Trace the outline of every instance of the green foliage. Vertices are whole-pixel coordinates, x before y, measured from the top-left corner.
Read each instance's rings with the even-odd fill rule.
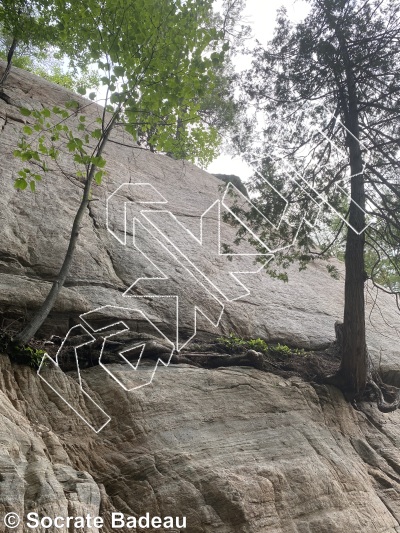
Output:
[[[83,71],[75,71],[67,67],[64,60],[52,57],[51,50],[47,50],[39,51],[40,50],[25,47],[21,51],[17,51],[14,55],[12,62],[13,66],[23,69],[51,82],[66,88],[72,91],[78,91],[78,88],[85,88],[84,95],[87,89],[98,89],[100,85],[100,78],[97,72],[93,70],[87,69]],[[1,25],[0,27],[0,59],[7,61],[7,40],[1,34]]]
[[[378,246],[368,247],[365,254],[365,266],[368,277],[374,281],[377,285],[382,287],[386,290],[396,293],[400,293],[400,232],[393,232],[389,237],[391,244],[389,244],[383,239],[380,241]]]
[[[265,353],[269,352],[268,351],[268,346],[266,342],[262,339],[261,338],[257,338],[255,339],[251,339],[247,341],[246,342],[248,348],[257,351]]]
[[[16,55],[13,59],[13,65],[24,70],[30,71],[33,69],[31,57],[27,56],[20,56]],[[0,59],[7,61],[7,52],[4,48],[3,50],[0,50]]]
[[[1,351],[9,355],[10,360],[18,364],[28,365],[34,368],[39,368],[46,351],[28,345],[24,346],[20,346],[14,343],[9,335],[5,331],[0,331],[0,351]]]
[[[241,352],[245,350],[247,346],[247,342],[242,338],[238,336],[231,332],[227,337],[220,337],[216,339],[218,345],[229,353],[236,353]]]
[[[228,336],[216,338],[217,346],[222,350],[232,354],[243,353],[248,350],[251,349],[273,357],[290,357],[294,355],[302,357],[308,355],[304,349],[294,348],[290,348],[289,346],[280,344],[267,344],[262,338],[250,339],[245,339],[231,332]]]
[[[24,346],[22,347],[17,345],[13,349],[11,356],[11,360],[19,364],[27,364],[32,367],[37,369],[40,365],[44,356],[46,353],[44,350],[33,348],[29,346]]]
[[[292,355],[292,350],[286,345],[281,345],[279,342],[277,345],[269,347],[269,352],[274,355],[277,356],[281,356],[288,357]]]
[[[81,66],[82,57],[91,57],[91,61],[96,62],[101,73],[101,81],[108,91],[110,109],[121,109],[120,120],[136,140],[144,137],[155,150],[190,159],[195,159],[205,164],[214,156],[218,141],[215,129],[202,124],[199,114],[200,105],[199,100],[216,84],[215,64],[222,62],[225,54],[221,46],[222,33],[210,25],[212,13],[212,2],[157,0],[126,2],[111,0],[105,2],[103,10],[92,0],[65,10],[63,21],[65,34],[73,44],[66,50],[74,65]],[[101,28],[101,40],[99,40],[99,28]]]
[[[297,356],[307,357],[310,354],[305,349],[301,348],[296,348],[292,350],[292,353],[296,355]]]
[[[100,78],[106,92],[106,107],[113,117],[108,124],[120,123],[138,142],[142,136],[152,149],[170,154],[176,158],[185,158],[206,165],[215,157],[219,139],[216,127],[203,121],[200,113],[202,98],[218,86],[218,68],[222,65],[228,46],[223,41],[222,32],[212,25],[212,0],[178,2],[167,0],[146,2],[105,0],[104,9],[99,9],[98,2],[73,2],[67,6],[55,3],[51,21],[59,27],[60,51],[68,55],[72,68],[84,69],[79,80],[69,72],[65,73],[58,63],[49,70],[30,64],[30,70],[85,95],[87,86],[94,87],[98,80],[86,70],[89,62],[96,62]],[[84,115],[79,115],[78,136],[67,123],[71,114],[66,110],[45,109],[39,112],[22,109],[21,113],[30,120],[23,130],[24,135],[14,153],[23,162],[30,162],[34,167],[24,165],[15,181],[15,187],[22,190],[29,186],[34,191],[37,183],[48,168],[48,159],[57,160],[62,143],[66,146],[76,164],[85,167],[77,169],[77,176],[87,176],[95,168],[93,175],[96,183],[100,184],[104,174],[105,159],[96,157],[96,147],[102,146],[107,128],[104,116],[99,128],[86,128]],[[93,100],[97,96],[93,91],[89,96]]]
[[[199,98],[199,115],[201,119],[207,126],[215,129],[221,136],[232,137],[236,135],[242,124],[245,119],[246,106],[235,97],[235,91],[238,85],[238,76],[234,71],[233,65],[230,58],[226,58],[224,62],[219,62],[214,66],[213,71],[214,82],[208,91]]]
[[[35,50],[36,55],[51,45],[61,44],[58,33],[57,20],[57,10],[54,2],[47,0],[1,0],[0,5],[0,32],[3,43],[3,48],[7,49],[14,38],[17,41],[19,46],[25,49],[28,47]]]
[[[333,278],[337,280],[340,279],[340,275],[338,270],[336,266],[331,264],[327,264],[326,267],[326,268],[328,272]]]
[[[67,70],[63,69],[61,64],[52,64],[49,66],[43,62],[37,66],[33,66],[25,69],[51,82],[64,87],[72,91],[79,92],[79,89],[83,89],[83,94],[85,94],[87,89],[98,89],[100,85],[100,76],[94,71],[85,71],[78,74],[72,70],[68,69]]]
[[[74,161],[77,177],[83,177],[88,175],[92,166],[98,170],[93,174],[96,185],[100,185],[105,172],[104,168],[106,163],[105,159],[93,153],[93,144],[97,143],[97,130],[91,131],[86,128],[86,115],[76,111],[79,106],[76,102],[72,101],[68,103],[68,108],[61,108],[56,106],[39,110],[31,110],[24,107],[20,109],[21,114],[31,120],[31,124],[23,127],[24,134],[18,143],[18,148],[12,153],[23,162],[28,165],[18,171],[18,177],[14,183],[15,188],[23,190],[30,186],[31,190],[35,191],[36,185],[50,169],[50,162],[58,160],[61,146],[65,146]],[[82,136],[78,138],[72,126],[78,121],[78,129]]]
[[[263,145],[260,149],[260,134],[254,137],[254,148],[246,148],[252,159],[258,159],[257,173],[252,183],[258,212],[241,213],[251,227],[269,247],[279,249],[296,241],[296,245],[277,256],[275,261],[267,266],[268,272],[274,275],[281,273],[293,262],[299,262],[302,269],[314,258],[335,256],[342,259],[348,232],[348,217],[350,206],[350,175],[358,173],[352,171],[349,153],[352,138],[359,138],[361,145],[361,158],[364,165],[363,181],[368,222],[372,221],[365,232],[367,276],[387,288],[398,287],[400,278],[399,249],[400,235],[398,134],[400,125],[400,100],[394,95],[400,82],[400,49],[392,44],[400,39],[400,12],[396,3],[391,0],[352,1],[308,0],[311,9],[302,23],[292,24],[283,8],[279,11],[274,37],[265,47],[259,46],[254,49],[252,68],[244,73],[242,81],[248,103],[255,106],[263,123]],[[349,88],[353,85],[348,76],[355,81],[355,94],[349,100]],[[335,277],[338,271],[328,263],[328,272]]]

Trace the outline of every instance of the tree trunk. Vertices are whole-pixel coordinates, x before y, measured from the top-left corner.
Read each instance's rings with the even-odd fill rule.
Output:
[[[351,202],[349,216],[349,223],[353,228],[348,227],[345,257],[345,298],[343,328],[343,346],[340,373],[345,383],[346,388],[356,393],[362,391],[366,385],[368,374],[368,363],[366,345],[365,318],[365,303],[364,290],[365,278],[364,255],[364,233],[360,233],[365,229],[365,213],[361,210],[364,206],[364,178],[362,173],[358,175],[353,175],[351,179]],[[350,157],[353,162],[351,168],[353,174],[356,167],[362,169],[362,160],[359,148],[353,147]],[[359,146],[358,141],[353,139],[353,143]]]
[[[11,69],[13,56],[15,51],[18,44],[16,37],[14,37],[12,43],[8,52],[7,61],[7,65],[5,70],[0,80],[0,90],[1,90],[7,79]]]
[[[79,235],[81,222],[88,206],[90,191],[96,169],[96,166],[92,164],[85,184],[83,196],[75,217],[72,228],[68,248],[62,265],[58,275],[51,288],[49,293],[41,306],[23,330],[12,339],[16,344],[23,345],[27,343],[35,334],[44,322],[52,309],[69,273]],[[96,152],[96,156],[100,157],[108,139],[110,133],[118,116],[117,110],[106,129]]]
[[[366,222],[365,211],[365,199],[364,168],[359,136],[359,122],[357,86],[351,62],[344,37],[339,28],[336,29],[346,73],[346,82],[348,97],[348,105],[342,109],[345,119],[346,133],[351,175],[351,199],[349,211],[349,225],[347,235],[345,257],[345,297],[343,327],[343,348],[339,374],[343,381],[346,389],[354,393],[359,393],[365,388],[369,373],[366,343],[364,286],[366,279],[364,259],[365,236],[364,231]]]

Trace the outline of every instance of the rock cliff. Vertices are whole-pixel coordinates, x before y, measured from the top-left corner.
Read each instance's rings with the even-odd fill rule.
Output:
[[[198,316],[198,333],[217,335],[234,331],[242,335],[284,342],[301,347],[316,348],[325,346],[334,340],[334,322],[341,318],[343,306],[343,267],[337,263],[341,278],[335,281],[320,263],[313,264],[301,273],[295,268],[290,272],[288,284],[270,278],[262,273],[237,277],[248,288],[248,293],[229,276],[230,271],[252,269],[249,263],[231,265],[217,254],[217,230],[218,214],[213,204],[224,195],[220,180],[192,165],[142,150],[123,131],[116,131],[105,152],[107,175],[101,187],[94,187],[92,201],[83,225],[75,258],[68,281],[42,334],[65,333],[80,314],[105,305],[125,306],[133,301],[121,296],[135,280],[144,276],[160,276],[160,268],[168,279],[167,283],[152,281],[136,285],[136,295],[179,295],[188,306],[181,315],[181,328],[188,338],[193,332],[192,302],[208,315],[210,320]],[[22,126],[31,119],[20,114],[19,105],[35,109],[63,105],[71,99],[78,100],[90,123],[99,115],[102,109],[61,88],[18,69],[14,69],[0,101],[0,156],[2,191],[0,199],[0,224],[2,231],[0,246],[0,307],[5,317],[29,314],[43,299],[49,288],[49,282],[58,271],[67,247],[72,220],[79,201],[82,185],[76,177],[73,163],[66,152],[38,186],[35,194],[18,191],[12,185],[22,164],[12,154],[21,137]],[[393,299],[370,289],[367,295],[370,354],[389,371],[398,369],[398,311]],[[158,327],[168,329],[173,320],[173,310],[167,297],[136,300],[135,305],[144,309]],[[192,283],[192,277],[170,256],[171,241],[183,246],[194,268],[200,268],[206,277],[206,291]],[[204,221],[203,246],[199,248],[193,238],[185,241],[186,229],[200,239],[200,217],[209,209]],[[132,219],[139,216],[140,224],[135,228],[142,254],[132,244]],[[221,310],[220,302],[224,303],[224,312],[218,328],[214,327]],[[146,188],[138,190],[127,184],[146,183]],[[232,244],[234,233],[228,229],[228,245]],[[164,237],[154,229],[166,228]],[[176,219],[164,214],[160,210],[169,211]],[[146,219],[140,214],[143,209],[147,210]],[[227,298],[223,298],[216,288],[222,290]],[[125,231],[126,245],[121,244]],[[155,232],[156,240],[147,231]],[[222,231],[221,241],[227,242]]]
[[[127,392],[100,366],[81,371],[82,390],[73,371],[57,377],[59,387],[75,399],[83,414],[91,418],[84,390],[112,419],[99,435],[88,428],[30,368],[14,365],[4,355],[0,355],[0,531],[4,531],[2,516],[10,511],[23,515],[34,509],[42,516],[100,514],[105,520],[103,531],[111,532],[110,516],[113,510],[130,515],[186,516],[188,533],[357,533],[392,533],[400,531],[400,414],[381,415],[367,402],[354,409],[335,388],[306,384],[299,378],[286,379],[250,368],[201,369],[181,364],[158,369],[151,386]],[[232,297],[245,289],[229,277],[230,270],[216,252],[215,229],[218,225],[218,211],[209,208],[222,196],[221,181],[192,165],[139,149],[121,132],[116,132],[106,151],[107,175],[102,186],[95,188],[69,279],[42,334],[63,334],[78,321],[79,315],[104,305],[127,306],[123,293],[140,277],[161,277],[136,285],[136,304],[166,336],[170,336],[176,317],[168,299],[156,296],[179,295],[189,310],[193,301],[213,321],[220,315],[221,291],[228,295],[219,327],[198,315],[198,337],[233,332],[308,348],[322,348],[334,340],[334,323],[342,314],[343,271],[339,280],[331,278],[322,264],[315,263],[302,273],[292,268],[288,285],[259,274],[237,276],[248,288],[248,294],[236,302]],[[82,188],[66,155],[39,186],[36,194],[16,191],[12,185],[19,167],[12,154],[26,119],[19,112],[19,106],[62,105],[72,98],[88,104],[77,96],[15,68],[0,100],[0,160],[2,191],[0,199],[0,302],[4,323],[31,312],[42,300],[66,250],[72,220]],[[380,363],[393,383],[400,383],[396,306],[392,299],[369,292],[369,350],[376,363]],[[171,255],[174,243],[186,233],[169,214],[161,214],[160,205],[200,239],[200,216],[206,212],[202,253],[198,258],[193,238],[188,249],[207,275],[201,288]],[[193,335],[193,314],[189,311],[180,318],[184,339]],[[140,332],[141,312],[129,321],[129,312],[114,311]],[[130,374],[126,365],[107,365],[117,377]],[[85,109],[88,119],[95,119],[100,110],[94,103]],[[142,221],[135,226],[136,249],[132,244],[133,226],[123,226],[137,216]],[[173,240],[162,239],[154,228],[161,227]],[[145,189],[134,189],[126,184],[146,184]],[[232,239],[232,230],[228,227],[222,238]],[[21,524],[15,532],[26,531]],[[222,268],[227,275],[218,278]]]
[[[6,357],[1,357],[0,426],[1,456],[0,515],[17,511],[21,516],[33,510],[44,516],[99,515],[105,518],[104,531],[111,533],[109,518],[114,510],[136,518],[145,515],[186,517],[188,528],[172,531],[194,533],[346,533],[394,533],[400,531],[399,414],[383,415],[367,403],[357,412],[335,388],[313,387],[297,378],[287,380],[249,368],[205,370],[183,365],[175,365],[158,370],[151,386],[127,394],[99,366],[82,372],[86,387],[112,417],[110,424],[99,434],[90,431],[29,368],[11,366]],[[79,396],[77,383],[66,375],[64,386]],[[122,372],[117,364],[114,371]]]

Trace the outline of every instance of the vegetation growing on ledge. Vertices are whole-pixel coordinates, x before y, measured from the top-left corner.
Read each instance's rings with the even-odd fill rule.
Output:
[[[12,342],[11,336],[3,331],[0,331],[0,352],[7,354],[12,362],[23,365],[28,365],[36,369],[40,366],[43,357],[46,353],[46,351],[34,346],[35,342],[34,341],[28,345],[22,346]]]
[[[245,339],[231,332],[228,336],[221,337],[217,338],[217,347],[221,348],[226,352],[233,354],[242,353],[248,350],[254,350],[262,353],[266,355],[284,356],[299,355],[304,356],[308,354],[304,349],[294,348],[279,343],[268,345],[262,338],[250,339]]]

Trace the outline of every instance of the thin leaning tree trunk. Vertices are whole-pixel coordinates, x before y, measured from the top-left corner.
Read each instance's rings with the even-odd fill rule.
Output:
[[[68,248],[61,268],[44,302],[23,330],[12,339],[16,344],[23,345],[27,343],[35,334],[45,321],[54,305],[59,294],[67,278],[72,262],[81,227],[80,226],[84,215],[88,206],[91,187],[96,169],[96,166],[92,164],[85,185],[82,199],[73,222]],[[116,112],[106,129],[95,156],[100,157],[107,142],[109,136],[118,116],[118,112]]]
[[[1,90],[5,83],[8,77],[11,70],[13,57],[18,44],[18,41],[16,37],[14,37],[7,56],[7,65],[5,70],[0,80],[0,90]]]

